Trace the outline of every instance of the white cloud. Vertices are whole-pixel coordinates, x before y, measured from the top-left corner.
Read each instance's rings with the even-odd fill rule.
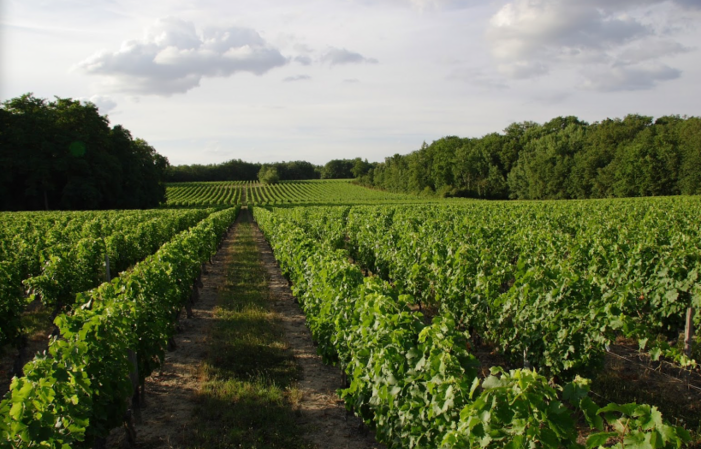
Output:
[[[101,114],[105,114],[115,109],[117,104],[111,97],[102,95],[94,95],[86,99],[81,97],[80,100],[89,102],[94,104],[98,109]]]
[[[305,44],[299,43],[293,44],[293,48],[298,52],[304,54],[308,54],[313,52],[313,49],[309,46]]]
[[[610,70],[605,71],[591,72],[585,75],[586,80],[583,87],[587,89],[606,92],[619,91],[631,91],[651,89],[660,82],[676,79],[681,76],[681,71],[662,64],[652,64],[633,67],[615,67]]]
[[[474,6],[476,2],[473,0],[408,0],[409,3],[414,7],[420,10],[431,9],[459,9]]]
[[[593,3],[575,3],[570,0],[517,0],[504,6],[492,17],[487,35],[492,45],[492,52],[497,59],[510,63],[528,62],[533,58],[543,59],[577,55],[592,50],[602,50],[629,42],[639,37],[651,34],[653,30],[631,17],[616,17],[605,13]]]
[[[379,62],[373,58],[367,58],[358,53],[350,51],[344,48],[337,48],[331,47],[322,55],[321,60],[322,64],[328,62],[331,66],[336,65],[359,63],[368,63],[375,64]]]
[[[513,0],[505,5],[491,18],[486,35],[499,72],[511,79],[528,79],[554,73],[558,68],[573,67],[587,78],[584,88],[602,90],[620,90],[625,82],[631,82],[630,90],[650,89],[659,82],[679,78],[680,71],[662,64],[659,59],[689,52],[689,48],[658,31],[656,26],[665,20],[653,16],[652,7],[660,8],[664,0],[592,0],[585,2],[574,0]],[[680,6],[688,7],[689,1],[676,0],[666,5],[672,8]],[[646,62],[653,63],[643,66],[634,66]],[[669,29],[669,24],[663,24],[663,29]]]
[[[549,73],[549,68],[547,64],[541,61],[533,60],[535,61],[525,61],[521,60],[510,63],[497,65],[499,72],[511,79],[524,79],[531,78]]]
[[[447,78],[451,80],[459,80],[471,85],[490,90],[504,90],[509,88],[509,87],[503,78],[494,74],[488,73],[481,69],[473,68],[457,68]]]
[[[622,65],[627,65],[634,64],[645,61],[652,60],[667,56],[672,56],[689,52],[694,50],[677,42],[666,39],[661,39],[642,42],[634,46],[625,49],[617,56],[617,64]]]
[[[357,0],[357,2],[369,6],[374,6],[380,3],[393,4],[399,6],[408,6],[419,11],[432,10],[451,10],[469,8],[480,4],[480,0],[380,0]]]
[[[695,10],[701,10],[701,3],[697,0],[674,0],[674,3],[678,4],[678,5],[688,9]]]
[[[283,79],[283,82],[290,82],[299,81],[312,80],[311,76],[307,75],[296,75],[294,76],[290,76]]]
[[[311,65],[312,61],[311,57],[304,55],[299,55],[293,58],[294,61],[299,63],[302,65],[308,66]]]
[[[141,94],[170,95],[176,93],[183,93],[198,86],[203,77],[227,77],[241,71],[261,75],[276,67],[284,66],[288,61],[278,50],[267,44],[257,32],[248,28],[208,29],[198,32],[193,23],[173,18],[159,19],[147,32],[144,39],[125,41],[118,51],[102,51],[78,63],[76,68],[90,75],[99,75],[106,79],[105,86],[114,91]]]

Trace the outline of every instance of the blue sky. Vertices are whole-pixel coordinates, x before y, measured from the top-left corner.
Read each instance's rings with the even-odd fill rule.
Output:
[[[668,114],[701,115],[701,53],[701,0],[589,0],[514,0],[510,1],[430,0],[221,1],[217,0],[4,0],[0,5],[0,99],[4,101],[30,91],[43,98],[72,97],[94,102],[113,124],[121,124],[151,144],[174,164],[222,162],[234,158],[252,161],[306,160],[320,164],[335,158],[363,157],[375,162],[397,153],[405,154],[447,134],[473,138],[500,131],[514,121],[545,121],[560,115],[575,115],[590,122],[631,113],[659,116]]]

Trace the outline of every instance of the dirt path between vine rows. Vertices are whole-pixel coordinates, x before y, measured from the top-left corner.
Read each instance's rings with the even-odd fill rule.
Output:
[[[143,408],[135,410],[134,422],[137,438],[137,448],[167,448],[180,447],[178,442],[192,416],[196,403],[196,395],[200,385],[198,370],[207,353],[207,342],[208,330],[214,321],[218,290],[224,286],[228,266],[232,257],[237,227],[235,223],[224,239],[220,248],[210,264],[206,264],[206,272],[202,276],[203,286],[200,290],[199,301],[192,306],[193,318],[188,319],[184,310],[178,324],[180,331],[175,336],[176,349],[166,353],[165,362],[161,369],[145,380],[145,396]],[[117,448],[124,445],[125,435],[123,429],[114,429],[107,441],[107,447]]]
[[[297,362],[302,367],[302,377],[297,385],[303,396],[298,406],[301,413],[300,424],[307,426],[307,437],[320,448],[355,449],[385,448],[376,442],[374,436],[358,417],[346,411],[343,400],[336,394],[336,390],[342,387],[341,370],[337,367],[324,364],[316,351],[310,332],[305,324],[305,316],[294,298],[287,281],[284,277],[275,259],[271,248],[256,224],[254,224],[254,237],[269,277],[269,286],[275,309],[282,319],[287,341]]]
[[[160,449],[181,447],[197,405],[197,396],[202,384],[199,371],[207,355],[209,330],[216,320],[215,312],[219,290],[225,288],[228,268],[234,255],[239,222],[252,220],[250,211],[243,209],[233,227],[225,238],[220,249],[203,275],[199,301],[192,308],[195,318],[187,319],[183,311],[179,324],[180,331],[175,337],[177,349],[167,353],[165,363],[161,370],[145,380],[145,406],[135,411],[134,421],[138,448]],[[360,419],[346,412],[343,402],[335,392],[341,385],[341,373],[338,367],[324,365],[317,354],[301,310],[293,297],[287,281],[282,275],[271,250],[258,227],[254,225],[254,236],[265,268],[270,278],[269,284],[274,309],[284,324],[285,338],[302,372],[298,387],[303,395],[297,406],[299,424],[304,430],[304,437],[319,448],[348,449],[382,449]],[[121,429],[113,429],[105,447],[112,448],[125,447],[125,432]]]

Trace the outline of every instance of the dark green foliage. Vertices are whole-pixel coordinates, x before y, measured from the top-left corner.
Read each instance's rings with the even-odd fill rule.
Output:
[[[266,184],[273,184],[277,183],[280,179],[279,173],[275,167],[267,165],[263,165],[260,170],[258,174],[258,179],[261,183]]]
[[[357,256],[342,249],[335,249],[344,239],[338,223],[324,229],[326,223],[351,216],[346,208],[325,208],[297,213],[292,209],[255,209],[256,220],[270,242],[280,266],[292,282],[293,291],[307,317],[307,323],[325,361],[339,363],[349,379],[349,387],[340,391],[347,407],[374,427],[377,438],[391,448],[585,448],[577,442],[579,431],[589,427],[588,449],[609,443],[619,443],[616,447],[680,448],[691,439],[685,429],[666,423],[657,408],[647,405],[611,403],[601,409],[589,395],[589,381],[578,376],[570,383],[561,385],[530,369],[505,371],[497,366],[485,380],[477,376],[477,359],[470,353],[469,334],[452,313],[444,309],[428,322],[425,316],[410,306],[417,298],[402,294],[401,282],[391,285],[377,276],[364,278],[360,268],[348,260]],[[375,210],[376,214],[362,227],[383,226],[397,221],[397,215]],[[413,271],[430,270],[432,265],[442,264],[435,257],[415,259]],[[297,222],[303,215],[319,233],[310,232]],[[411,223],[422,221],[423,211],[413,211]],[[370,247],[379,239],[365,239]],[[451,223],[458,220],[440,220],[432,223]],[[443,237],[447,242],[457,239]]]
[[[346,179],[355,177],[353,171],[354,171],[357,160],[341,159],[335,159],[328,162],[321,170],[321,179]]]
[[[51,102],[28,94],[3,102],[0,110],[0,162],[3,168],[0,178],[0,210],[152,208],[165,200],[165,187],[163,183],[168,161],[142,139],[133,139],[129,131],[118,125],[110,128],[107,117],[100,115],[95,105],[74,100],[57,98]]]
[[[59,315],[55,322],[60,331],[60,337],[52,337],[47,353],[39,354],[24,367],[25,377],[14,377],[9,391],[0,403],[0,448],[37,447],[61,448],[76,447],[92,447],[96,438],[105,438],[111,429],[122,424],[127,399],[132,396],[132,385],[129,376],[133,368],[128,357],[128,349],[136,353],[140,381],[151,374],[164,358],[166,342],[175,332],[174,321],[187,298],[204,262],[216,253],[218,243],[238,213],[238,207],[214,213],[195,226],[177,235],[154,254],[138,264],[132,270],[93,290],[77,296],[76,306],[71,313]]]
[[[652,117],[631,114],[622,119],[609,119],[589,125],[573,116],[556,118],[542,125],[531,122],[515,123],[506,128],[503,134],[493,133],[477,139],[445,137],[404,156],[398,154],[387,158],[359,179],[361,183],[396,192],[411,192],[431,195],[469,197],[493,199],[555,199],[653,196],[701,193],[701,119],[694,117],[665,116],[653,121]]]
[[[106,273],[105,257],[109,257],[111,277],[117,275],[154,252],[175,235],[195,225],[210,214],[215,209],[196,209],[172,211],[155,210],[147,211],[16,212],[0,213],[0,315],[0,348],[20,343],[24,328],[21,318],[27,304],[37,297],[49,311],[69,310],[75,302],[76,295],[99,285],[104,281]]]
[[[410,294],[418,306],[447,311],[466,327],[480,335],[514,363],[522,363],[525,357],[542,372],[562,378],[592,374],[602,366],[607,346],[619,334],[639,341],[654,359],[664,356],[690,368],[698,363],[683,354],[681,347],[666,341],[677,337],[688,307],[698,303],[699,249],[694,242],[698,233],[699,198],[668,197],[649,199],[522,203],[469,202],[455,205],[398,205],[275,209],[276,215],[292,220],[310,237],[329,242],[335,248],[345,248],[357,264],[392,284],[402,294]]]
[[[246,162],[239,159],[218,164],[202,165],[197,164],[176,166],[169,166],[166,179],[170,182],[195,182],[218,181],[256,181],[263,164]],[[316,179],[320,178],[320,168],[306,161],[294,161],[284,162],[266,164],[276,169],[281,180],[293,180]]]
[[[366,158],[365,160],[358,157],[353,160],[353,167],[351,170],[352,176],[358,178],[365,175],[373,168],[374,164],[369,163]]]

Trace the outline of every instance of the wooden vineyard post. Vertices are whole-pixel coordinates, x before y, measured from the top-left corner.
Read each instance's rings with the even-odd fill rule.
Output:
[[[685,332],[684,345],[684,352],[687,357],[691,358],[692,345],[692,341],[694,334],[693,322],[694,310],[693,306],[687,309],[686,320]]]
[[[524,349],[523,354],[523,359],[524,369],[528,369],[530,370],[533,368],[532,365],[528,359],[527,353],[527,349]]]
[[[127,399],[127,410],[123,419],[123,423],[128,447],[136,447],[136,432],[134,424],[134,420],[133,411],[136,406],[141,406],[142,404],[139,393],[139,381],[137,356],[136,352],[132,350],[128,350],[127,353],[128,358],[134,367],[129,374],[129,376],[133,389],[133,393],[132,397]]]

